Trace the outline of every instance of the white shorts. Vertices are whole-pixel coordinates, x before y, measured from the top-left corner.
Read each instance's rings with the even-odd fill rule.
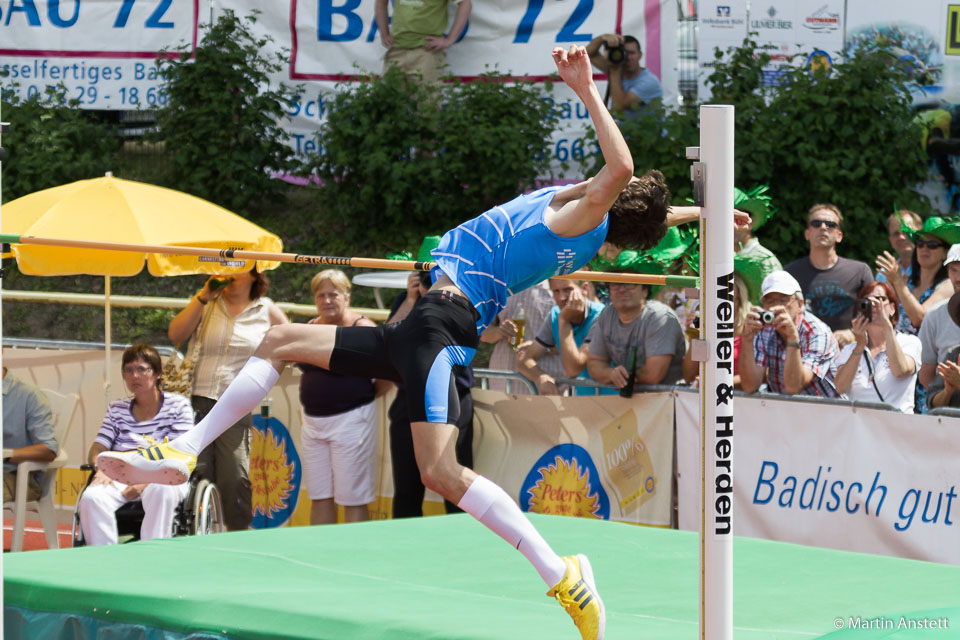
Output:
[[[333,498],[336,503],[343,506],[359,506],[367,504],[375,500],[377,440],[378,442],[376,400],[360,407],[334,416],[316,417],[302,413],[301,447],[300,452],[307,493],[311,501]]]

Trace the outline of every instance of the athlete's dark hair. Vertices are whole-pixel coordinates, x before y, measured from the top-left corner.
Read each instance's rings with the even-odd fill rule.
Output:
[[[622,249],[646,250],[656,246],[663,237],[667,229],[665,222],[670,203],[670,193],[662,173],[657,170],[649,170],[637,180],[632,180],[624,189],[609,210],[610,221],[606,240]]]

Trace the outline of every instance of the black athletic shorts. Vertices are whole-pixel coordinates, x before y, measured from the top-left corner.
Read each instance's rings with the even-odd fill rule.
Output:
[[[337,327],[335,346],[330,359],[330,371],[343,375],[386,379],[406,384],[410,422],[430,422],[455,424],[459,416],[459,401],[452,370],[455,365],[468,365],[474,357],[478,343],[475,310],[467,298],[445,291],[427,293],[414,307],[409,316],[399,323],[375,327]]]

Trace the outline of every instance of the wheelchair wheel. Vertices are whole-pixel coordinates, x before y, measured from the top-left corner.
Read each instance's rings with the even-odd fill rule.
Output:
[[[225,531],[221,497],[216,485],[204,479],[198,483],[194,493],[192,530],[191,535],[205,535]]]

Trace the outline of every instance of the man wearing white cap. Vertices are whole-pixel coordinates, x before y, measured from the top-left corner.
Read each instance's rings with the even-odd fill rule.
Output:
[[[802,394],[829,397],[840,397],[833,383],[837,367],[838,345],[829,327],[805,308],[802,290],[795,278],[785,271],[773,271],[765,277],[761,286],[763,309],[755,307],[750,311],[744,324],[739,361],[742,389],[747,392],[756,392],[765,379],[771,392],[788,395]]]
[[[945,360],[948,350],[960,343],[960,329],[950,317],[946,299],[943,302],[929,310],[924,317],[918,334],[922,343],[921,364],[918,377],[920,383],[928,388],[937,376],[937,365]],[[949,250],[944,263],[947,267],[948,277],[952,284],[955,292],[960,291],[960,244],[953,244]]]

